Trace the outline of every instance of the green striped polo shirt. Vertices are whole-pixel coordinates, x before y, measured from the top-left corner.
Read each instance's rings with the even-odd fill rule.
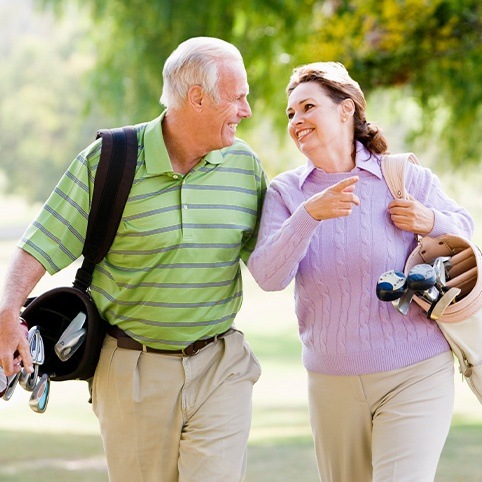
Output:
[[[102,316],[112,324],[117,325],[143,344],[160,349],[181,349],[196,340],[223,332],[230,327],[242,303],[241,259],[246,262],[255,245],[263,198],[266,188],[266,178],[257,156],[246,143],[238,139],[232,146],[207,154],[192,171],[185,175],[173,172],[162,135],[161,123],[164,113],[155,120],[136,126],[139,144],[136,174],[116,237],[108,254],[95,268],[91,289],[92,296]],[[101,142],[100,138],[79,154],[61,179],[39,214],[26,231],[18,246],[33,255],[52,274],[67,266],[81,256],[96,170],[99,161]]]

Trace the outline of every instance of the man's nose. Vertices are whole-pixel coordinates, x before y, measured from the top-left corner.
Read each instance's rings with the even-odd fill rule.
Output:
[[[248,101],[246,100],[244,100],[240,110],[241,115],[243,118],[247,118],[251,117],[252,113],[250,105]]]

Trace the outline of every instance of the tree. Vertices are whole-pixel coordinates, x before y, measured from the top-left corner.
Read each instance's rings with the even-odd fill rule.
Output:
[[[97,44],[98,58],[93,78],[93,92],[103,92],[103,100],[118,117],[128,112],[130,122],[133,118],[140,121],[157,114],[159,109],[156,103],[162,90],[162,68],[167,57],[181,41],[193,36],[216,36],[234,43],[241,51],[245,59],[252,88],[250,98],[266,105],[279,94],[283,94],[283,82],[291,71],[289,50],[295,51],[305,27],[299,19],[308,19],[316,0],[213,0],[206,2],[187,0],[143,0],[86,0],[81,4],[89,7],[94,24],[92,30]],[[64,2],[57,0],[44,0],[45,4],[61,9]]]
[[[80,1],[42,0],[44,15],[30,13],[34,0],[13,3],[9,0],[0,0],[0,59],[2,63],[0,125],[1,168],[8,175],[8,190],[25,194],[31,199],[44,199],[71,158],[90,141],[98,128],[143,121],[158,115],[161,109],[158,103],[162,87],[162,67],[167,56],[183,39],[198,35],[216,36],[233,42],[243,53],[248,71],[254,116],[250,122],[241,124],[240,135],[251,135],[250,128],[281,126],[279,137],[269,142],[258,140],[264,150],[268,143],[278,150],[266,156],[269,172],[276,173],[285,150],[279,148],[280,140],[285,138],[285,86],[293,67],[302,63],[324,60],[341,60],[359,82],[369,98],[383,89],[404,94],[407,105],[413,105],[413,98],[422,108],[423,118],[414,125],[411,134],[437,147],[437,161],[444,159],[456,165],[481,159],[482,143],[478,140],[482,120],[482,4],[477,0],[214,0],[207,2],[188,0],[84,0]],[[279,162],[274,170],[268,163],[273,156]],[[53,9],[58,15],[56,22],[49,15]]]
[[[323,60],[337,60],[343,62],[367,93],[382,87],[405,86],[409,94],[414,96],[422,107],[426,117],[418,133],[441,144],[440,152],[456,164],[481,159],[482,144],[476,140],[482,116],[482,15],[480,0],[212,0],[208,3],[189,0],[130,0],[82,0],[83,4],[89,6],[94,22],[99,56],[93,80],[96,92],[103,92],[103,98],[118,115],[127,112],[141,120],[154,113],[153,100],[158,98],[161,90],[161,71],[164,60],[180,41],[195,35],[218,36],[236,44],[245,56],[252,92],[251,98],[258,108],[275,118],[283,115],[284,88],[292,68],[301,63]],[[63,2],[59,0],[43,0],[48,4],[60,8]]]
[[[309,61],[317,55],[324,60],[338,59],[345,65],[366,91],[370,92],[381,87],[402,86],[417,99],[425,114],[424,121],[418,131],[429,142],[440,142],[438,154],[457,166],[468,161],[480,161],[482,154],[482,144],[479,132],[482,125],[482,3],[478,0],[328,0],[314,17],[315,32],[308,37],[301,51],[300,61]]]
[[[60,22],[49,16],[35,14],[29,2],[12,3],[7,0],[0,0],[2,24],[0,30],[0,61],[3,69],[0,78],[1,105],[0,114],[0,151],[2,155],[1,168],[7,177],[6,192],[19,194],[29,201],[44,201],[78,151],[93,140],[97,129],[101,127],[108,127],[111,123],[103,122],[107,117],[96,108],[91,109],[88,115],[85,111],[85,99],[87,95],[83,80],[86,73],[94,63],[95,57],[82,40],[86,34],[86,21],[79,16]]]

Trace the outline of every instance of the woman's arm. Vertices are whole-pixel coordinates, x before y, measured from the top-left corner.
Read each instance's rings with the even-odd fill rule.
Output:
[[[282,194],[276,187],[276,183],[272,183],[268,189],[264,203],[260,229],[256,248],[249,258],[248,267],[251,273],[261,288],[267,291],[275,291],[285,289],[295,276],[300,262],[305,255],[313,234],[322,220],[350,215],[354,205],[359,205],[359,199],[353,192],[354,186],[358,180],[356,176],[344,180],[314,195],[306,201],[294,207],[292,213]]]

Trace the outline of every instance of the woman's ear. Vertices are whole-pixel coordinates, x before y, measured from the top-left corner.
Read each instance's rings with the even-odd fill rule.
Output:
[[[343,120],[345,120],[354,115],[355,111],[355,105],[352,99],[348,98],[342,101],[341,106],[341,116]]]

